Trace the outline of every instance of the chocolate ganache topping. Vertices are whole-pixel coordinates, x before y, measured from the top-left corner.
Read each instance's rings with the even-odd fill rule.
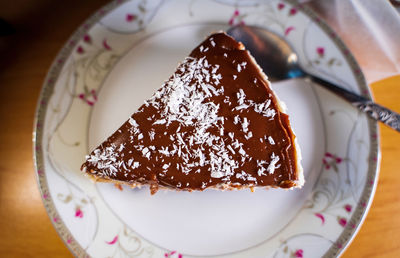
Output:
[[[223,33],[217,33],[210,36],[196,48],[192,52],[177,68],[174,74],[113,134],[86,157],[86,161],[82,166],[82,170],[95,180],[127,184],[132,186],[149,185],[153,195],[160,187],[178,190],[203,190],[207,188],[234,189],[261,187],[278,187],[282,188],[301,187],[304,182],[294,135],[291,129],[288,117],[283,111],[265,75],[242,44]]]

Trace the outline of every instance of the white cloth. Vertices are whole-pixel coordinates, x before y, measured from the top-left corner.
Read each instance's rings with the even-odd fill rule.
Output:
[[[361,67],[369,83],[398,74],[400,74],[400,15],[389,1],[369,0],[303,0],[301,1],[313,9],[338,33],[345,43],[351,50]]]

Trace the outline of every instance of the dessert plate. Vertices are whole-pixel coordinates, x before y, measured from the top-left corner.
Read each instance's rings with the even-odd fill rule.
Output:
[[[106,184],[94,184],[79,171],[86,154],[120,126],[168,77],[183,58],[209,34],[242,23],[268,28],[286,38],[296,50],[305,69],[344,86],[349,90],[371,97],[370,93],[359,67],[349,51],[334,32],[307,8],[292,1],[210,1],[178,1],[145,1],[133,0],[128,1],[114,1],[100,10],[86,21],[69,40],[56,58],[45,81],[37,109],[34,136],[35,159],[37,176],[44,203],[52,223],[72,253],[79,256],[107,257],[111,256],[164,257],[304,257],[336,256],[340,254],[350,242],[361,225],[371,203],[377,180],[379,157],[377,124],[334,95],[304,80],[291,80],[272,83],[273,88],[288,107],[292,125],[296,133],[302,150],[306,184],[301,190],[268,190],[223,192],[214,190],[193,193],[160,191],[151,197],[148,189],[132,189]]]

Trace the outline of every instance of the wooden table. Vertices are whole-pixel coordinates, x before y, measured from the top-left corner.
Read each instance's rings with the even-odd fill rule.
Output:
[[[14,0],[4,8],[0,8],[0,17],[14,25],[16,33],[10,36],[0,38],[0,237],[0,257],[68,257],[72,256],[59,237],[50,222],[41,200],[35,178],[32,159],[32,134],[33,120],[36,103],[43,80],[53,59],[71,33],[92,13],[107,2],[107,0],[65,1],[44,0],[40,1]],[[400,134],[383,126],[381,130],[382,161],[379,181],[376,196],[365,222],[356,238],[345,253],[344,257],[400,257]],[[400,112],[400,75],[371,85],[377,101],[388,107]]]

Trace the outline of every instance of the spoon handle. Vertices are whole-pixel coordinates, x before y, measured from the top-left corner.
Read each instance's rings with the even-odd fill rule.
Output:
[[[366,113],[371,117],[377,120],[382,122],[392,128],[400,132],[400,115],[397,113],[380,105],[375,103],[372,101],[366,101],[362,102],[356,102],[352,103],[353,105],[354,106],[358,108],[362,111]]]
[[[351,92],[316,76],[308,74],[309,78],[314,82],[335,93],[341,97],[349,101],[352,105],[356,107],[363,112],[367,113],[371,117],[374,119],[382,122],[388,126],[400,132],[400,114],[399,114],[372,101],[366,98]]]

